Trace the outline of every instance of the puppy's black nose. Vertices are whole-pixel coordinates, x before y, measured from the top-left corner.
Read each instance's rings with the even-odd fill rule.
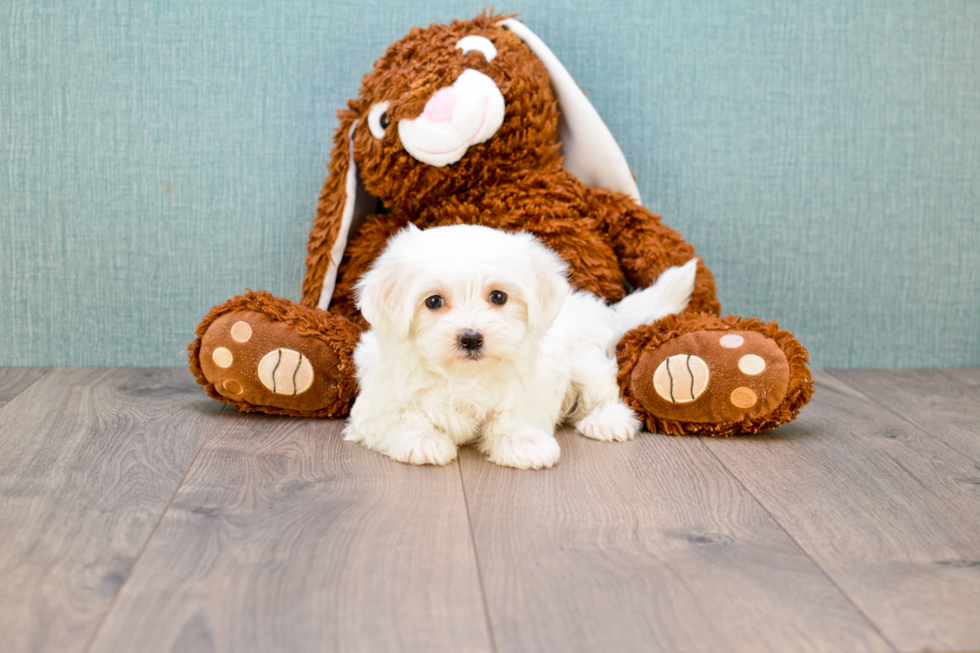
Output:
[[[479,351],[483,344],[483,334],[477,331],[469,329],[466,329],[460,333],[458,338],[459,346],[464,350],[471,352]]]

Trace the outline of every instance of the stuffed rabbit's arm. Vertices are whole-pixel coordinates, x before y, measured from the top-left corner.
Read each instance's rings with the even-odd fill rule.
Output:
[[[594,190],[591,194],[591,201],[597,209],[596,216],[602,228],[607,232],[623,273],[632,286],[639,288],[651,286],[663,271],[670,267],[682,265],[696,256],[694,248],[677,232],[663,224],[660,218],[637,204],[628,196],[606,190]],[[721,309],[717,296],[714,277],[701,259],[698,264],[695,287],[687,311],[719,314]]]

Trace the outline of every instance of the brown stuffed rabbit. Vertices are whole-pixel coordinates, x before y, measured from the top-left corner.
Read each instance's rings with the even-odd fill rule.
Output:
[[[380,253],[388,237],[411,222],[420,227],[465,223],[532,232],[570,264],[570,283],[614,301],[624,297],[628,287],[647,287],[665,269],[693,258],[695,249],[641,205],[636,184],[612,135],[556,56],[522,22],[484,13],[474,19],[415,29],[390,47],[364,79],[360,96],[340,112],[329,171],[310,237],[302,304],[252,291],[213,308],[197,328],[198,339],[190,346],[190,367],[209,395],[242,410],[301,416],[339,417],[348,413],[357,391],[352,353],[361,332],[368,326],[355,307],[352,287]],[[688,311],[626,333],[618,348],[619,381],[625,401],[642,416],[651,432],[727,434],[758,432],[792,420],[813,393],[806,352],[793,336],[775,325],[735,316],[720,318],[713,276],[701,263]]]

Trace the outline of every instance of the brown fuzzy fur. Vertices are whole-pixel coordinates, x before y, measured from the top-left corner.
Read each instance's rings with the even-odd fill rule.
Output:
[[[309,238],[302,306],[294,309],[264,293],[251,293],[214,309],[198,328],[198,339],[218,315],[241,305],[260,305],[268,315],[290,322],[329,343],[346,362],[360,331],[368,326],[355,307],[354,284],[383,250],[388,237],[411,222],[423,228],[462,223],[533,233],[569,263],[571,284],[616,302],[626,294],[626,286],[648,287],[667,267],[684,263],[696,255],[693,246],[625,194],[586,186],[562,167],[558,134],[558,106],[544,65],[517,36],[497,24],[507,16],[484,13],[471,20],[414,29],[388,49],[364,78],[359,95],[340,111],[329,170]],[[468,67],[492,77],[504,97],[507,108],[502,126],[490,140],[471,147],[459,162],[443,167],[430,166],[409,156],[398,140],[396,122],[420,116],[428,99],[439,89],[450,85]],[[339,268],[329,313],[314,313],[341,223],[351,146],[365,188],[382,202],[385,211],[367,217],[362,227],[350,235]],[[689,330],[729,322],[694,313],[718,314],[720,309],[711,272],[699,261],[695,289],[686,315],[629,333],[621,346],[621,384],[644,346],[672,333],[666,324]],[[649,427],[668,432],[729,433],[743,427],[748,433],[792,419],[810,393],[805,351],[788,333],[772,329],[794,359],[793,401],[759,424],[685,426],[647,418]],[[464,54],[454,44],[466,35],[482,35],[494,43],[498,54],[490,63],[477,51]],[[381,140],[371,135],[366,118],[370,106],[386,99],[390,124]],[[191,368],[210,396],[245,410],[297,414],[293,411],[239,405],[217,394],[201,373],[195,347],[191,349]],[[344,367],[348,378],[338,379],[345,402],[354,398],[353,367]],[[751,327],[768,334],[769,326],[750,321]]]
[[[722,318],[708,314],[683,314],[667,316],[653,325],[641,326],[627,333],[616,348],[619,370],[617,378],[624,401],[645,418],[646,427],[652,432],[680,435],[699,434],[717,436],[726,436],[736,434],[750,434],[770,429],[793,420],[813,394],[813,383],[807,364],[809,360],[808,353],[790,333],[779,328],[776,322],[762,323],[757,319],[731,315]],[[650,415],[632,393],[631,375],[643,352],[654,349],[679,336],[701,330],[732,330],[755,331],[775,341],[785,354],[790,368],[789,385],[784,399],[775,410],[754,420],[750,419],[721,423],[680,423]]]

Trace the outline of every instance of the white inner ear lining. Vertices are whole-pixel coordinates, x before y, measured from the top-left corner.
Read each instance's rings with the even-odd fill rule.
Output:
[[[639,191],[622,151],[610,131],[570,74],[547,45],[524,24],[511,18],[497,22],[498,26],[511,32],[523,41],[540,60],[548,71],[559,106],[559,132],[565,169],[570,172],[586,185],[609,189],[630,195],[637,203],[641,203]]]
[[[348,168],[345,180],[345,203],[343,208],[337,237],[330,250],[328,267],[323,279],[317,307],[322,310],[326,310],[329,306],[335,286],[339,263],[342,259],[343,255],[352,226],[360,222],[369,210],[365,192],[359,180],[356,164],[354,158],[354,134],[359,121],[355,120],[348,133]]]
[[[456,43],[455,47],[462,50],[463,54],[473,51],[478,51],[482,53],[488,62],[492,61],[495,57],[497,53],[497,49],[491,41],[485,37],[474,35],[470,35],[461,39]]]

